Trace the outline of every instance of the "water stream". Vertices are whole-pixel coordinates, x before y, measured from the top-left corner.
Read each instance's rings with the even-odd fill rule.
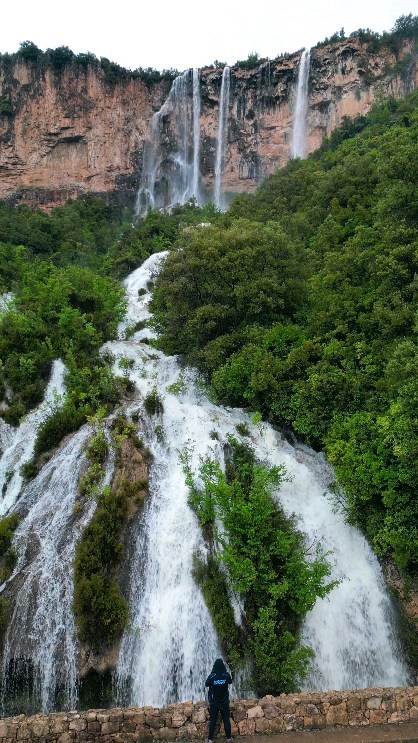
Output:
[[[305,158],[307,150],[307,124],[308,102],[308,89],[310,65],[310,49],[305,49],[302,53],[299,67],[294,115],[292,138],[292,146],[291,150],[292,158]]]
[[[177,204],[183,204],[193,197],[200,204],[200,71],[196,68],[186,71],[174,79],[169,95],[158,112],[153,115],[150,124],[148,137],[145,142],[140,183],[136,201],[136,214],[143,217],[150,207],[158,209],[171,207]]]
[[[230,90],[230,68],[226,65],[223,70],[219,102],[218,125],[217,143],[215,163],[214,203],[219,209],[224,210],[225,206],[221,185],[222,175],[224,166],[225,144],[227,142],[229,110]]]
[[[154,454],[150,485],[150,501],[138,529],[135,556],[131,564],[130,602],[132,617],[131,626],[123,638],[117,671],[120,700],[135,705],[161,705],[170,702],[202,697],[202,680],[219,648],[209,614],[191,575],[194,552],[204,554],[205,549],[195,517],[187,506],[187,493],[179,455],[186,448],[191,452],[191,468],[197,473],[201,458],[210,455],[223,461],[223,445],[229,433],[237,436],[236,424],[244,423],[249,427],[251,441],[259,458],[273,464],[284,463],[292,478],[275,496],[288,514],[295,514],[308,546],[320,541],[325,551],[331,550],[332,577],[341,581],[328,598],[318,602],[307,618],[303,630],[304,639],[315,649],[316,659],[305,688],[320,689],[402,685],[408,681],[408,672],[402,658],[394,627],[394,617],[378,561],[363,536],[335,513],[327,490],[332,474],[322,456],[303,446],[292,446],[267,424],[254,426],[249,415],[238,409],[228,409],[214,405],[200,389],[195,371],[181,368],[175,357],[169,357],[141,342],[151,334],[145,327],[129,343],[121,341],[108,344],[116,359],[126,357],[132,360],[133,367],[130,373],[142,397],[156,388],[163,403],[163,413],[146,419],[141,433]],[[151,258],[128,278],[127,287],[132,317],[146,318],[149,293],[138,299],[138,289],[145,288],[164,254]]]
[[[320,542],[325,551],[331,550],[332,577],[341,581],[328,598],[318,601],[304,623],[303,635],[317,655],[305,688],[321,690],[405,685],[409,679],[397,638],[393,612],[377,559],[362,535],[334,512],[328,489],[333,474],[322,456],[303,446],[293,446],[268,424],[254,425],[246,412],[214,405],[202,390],[194,369],[182,368],[177,357],[167,357],[146,342],[153,334],[146,326],[128,341],[122,340],[126,326],[148,318],[149,283],[166,254],[153,255],[125,280],[129,312],[119,331],[121,339],[105,345],[114,354],[116,369],[121,358],[133,360],[129,372],[138,392],[125,407],[125,413],[139,412],[138,431],[153,454],[147,503],[133,528],[129,581],[130,624],[122,640],[116,676],[116,699],[117,703],[154,706],[204,697],[203,682],[220,648],[210,615],[192,575],[194,554],[205,557],[205,545],[196,519],[187,503],[188,494],[179,454],[188,448],[192,470],[197,474],[201,458],[209,455],[223,461],[223,445],[229,433],[239,437],[236,425],[246,423],[257,456],[272,465],[284,463],[292,479],[275,495],[287,514],[295,514],[308,546]],[[27,676],[32,709],[74,708],[77,703],[77,673],[78,649],[71,607],[73,592],[73,565],[76,542],[95,509],[94,501],[75,511],[78,478],[86,458],[83,449],[89,433],[88,425],[66,439],[32,482],[20,488],[18,500],[9,500],[8,513],[17,507],[23,518],[12,542],[20,557],[9,582],[18,588],[12,619],[6,635],[3,664],[3,699],[14,696],[16,679]],[[3,426],[0,432],[9,467],[22,460],[21,453],[11,458],[12,439],[18,441],[22,434]],[[149,417],[144,411],[143,398],[155,388],[163,404],[163,412]],[[42,407],[26,419],[28,446],[32,446]],[[50,400],[54,387],[62,391],[62,366],[57,362],[45,398]],[[109,461],[105,481],[111,479],[113,463]],[[138,289],[148,290],[139,298]]]

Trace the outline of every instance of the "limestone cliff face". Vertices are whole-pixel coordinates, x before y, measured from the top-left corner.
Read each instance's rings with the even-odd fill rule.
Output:
[[[86,69],[71,63],[61,73],[18,60],[13,62],[2,60],[0,64],[0,99],[7,102],[10,111],[0,114],[0,198],[11,198],[48,207],[84,192],[106,194],[126,204],[132,204],[140,181],[144,143],[149,134],[149,124],[153,113],[160,108],[168,93],[168,83],[160,83],[147,86],[144,81],[128,77],[114,83],[107,83],[103,70],[96,66]],[[301,51],[248,70],[237,68],[231,69],[231,100],[226,158],[222,178],[224,190],[228,192],[252,192],[263,178],[286,163],[290,155],[297,80]],[[385,46],[376,54],[369,53],[366,45],[355,37],[311,51],[307,128],[307,149],[311,153],[345,118],[367,113],[377,96],[393,95],[398,98],[415,89],[418,82],[417,55],[412,42],[406,41],[398,58]],[[222,70],[209,68],[201,70],[201,176],[209,194],[213,186],[220,90]],[[169,116],[165,127],[170,131]]]

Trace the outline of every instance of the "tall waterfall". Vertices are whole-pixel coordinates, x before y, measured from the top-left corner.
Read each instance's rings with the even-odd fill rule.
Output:
[[[140,216],[145,215],[150,207],[155,208],[169,207],[178,204],[184,204],[194,196],[199,203],[200,152],[200,71],[196,68],[187,71],[175,78],[168,96],[161,108],[151,119],[149,136],[145,143],[140,184],[136,201],[136,213]]]
[[[199,182],[200,178],[200,119],[201,109],[200,86],[200,70],[194,67],[193,72],[193,167],[192,172],[191,195],[195,197],[198,204],[200,204]]]
[[[308,100],[308,88],[310,65],[310,50],[305,49],[302,53],[300,61],[297,86],[293,125],[292,140],[292,149],[291,147],[292,158],[305,158],[307,149],[307,122]]]
[[[226,65],[223,70],[219,103],[217,150],[216,148],[215,166],[214,203],[221,211],[225,208],[223,196],[221,189],[221,180],[224,162],[223,164],[225,145],[225,140],[227,139],[230,91],[230,68]]]
[[[115,366],[122,357],[134,363],[129,372],[138,392],[125,407],[125,413],[139,413],[138,431],[153,454],[147,504],[133,527],[129,573],[130,624],[122,639],[116,676],[116,696],[119,703],[160,706],[173,701],[203,698],[203,681],[220,649],[212,619],[192,575],[194,554],[204,557],[207,551],[195,516],[187,504],[188,494],[179,454],[187,448],[192,469],[197,476],[201,458],[210,455],[222,461],[227,435],[239,436],[236,425],[246,423],[257,456],[271,465],[284,464],[292,479],[284,484],[275,496],[287,514],[294,514],[308,546],[319,541],[325,551],[331,551],[332,577],[341,581],[326,599],[318,600],[302,627],[305,641],[315,650],[315,660],[305,688],[333,689],[405,685],[409,680],[398,643],[393,614],[378,561],[363,536],[334,512],[327,490],[332,474],[322,456],[303,446],[292,446],[266,422],[256,427],[246,412],[214,405],[201,390],[195,371],[181,367],[176,357],[168,357],[145,342],[152,334],[145,326],[128,341],[119,340],[106,344],[115,356]],[[12,618],[5,637],[3,696],[11,698],[15,679],[27,675],[33,686],[31,694],[37,708],[51,710],[56,706],[73,709],[77,702],[77,645],[71,608],[75,544],[96,507],[92,501],[79,514],[74,510],[78,479],[84,460],[83,448],[89,434],[87,425],[66,440],[34,480],[22,489],[17,505],[23,517],[12,542],[18,553],[18,561],[9,583],[18,587]],[[129,312],[125,324],[148,319],[149,290],[139,298],[138,289],[146,289],[165,254],[153,255],[125,281]],[[156,389],[162,401],[164,412],[150,417],[144,412],[143,397]],[[3,448],[11,442],[11,433],[7,428],[1,428]],[[109,462],[105,480],[109,482],[114,463]]]
[[[135,382],[141,398],[156,388],[163,403],[163,414],[144,418],[141,433],[154,456],[150,482],[150,498],[142,520],[137,525],[135,555],[130,567],[130,593],[131,623],[123,638],[117,671],[119,702],[137,705],[157,705],[203,697],[202,681],[219,649],[214,629],[200,592],[191,578],[194,552],[204,555],[205,549],[195,517],[187,505],[187,493],[179,455],[186,447],[191,453],[191,466],[197,474],[201,457],[211,455],[223,461],[223,446],[229,433],[237,436],[237,423],[244,423],[249,427],[251,443],[260,459],[273,465],[284,463],[292,478],[277,494],[278,501],[289,515],[294,513],[308,545],[320,541],[326,551],[331,550],[332,578],[342,581],[325,600],[318,601],[306,620],[302,633],[317,655],[306,687],[314,689],[336,689],[402,685],[408,681],[408,671],[402,659],[394,627],[394,618],[378,561],[361,533],[344,523],[342,516],[334,513],[327,489],[330,479],[330,471],[322,456],[305,447],[293,447],[267,424],[254,426],[249,415],[240,410],[216,406],[200,391],[194,371],[181,369],[175,357],[169,357],[141,342],[150,333],[144,328],[128,343],[120,341],[107,344],[116,358],[127,357],[133,361],[131,377]],[[138,290],[145,288],[163,256],[154,255],[130,277],[127,285],[131,315],[137,305],[137,317],[146,318],[149,293],[138,299]],[[137,411],[139,401],[131,406]]]

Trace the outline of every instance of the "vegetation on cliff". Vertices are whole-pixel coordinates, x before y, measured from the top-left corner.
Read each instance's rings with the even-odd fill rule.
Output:
[[[112,84],[131,78],[144,80],[147,85],[163,82],[171,83],[179,73],[174,69],[160,71],[150,67],[146,68],[140,67],[132,71],[121,66],[105,57],[97,58],[92,52],[87,52],[76,54],[67,46],[63,46],[43,51],[31,41],[27,40],[21,43],[18,52],[0,54],[0,59],[7,63],[18,59],[22,59],[31,64],[35,64],[39,67],[49,67],[59,74],[65,67],[72,65],[86,70],[90,66],[97,69],[102,69],[107,83]]]
[[[124,312],[123,288],[118,280],[136,267],[150,254],[170,247],[178,237],[180,226],[209,218],[214,207],[199,210],[192,205],[176,211],[172,217],[155,213],[136,226],[132,226],[131,215],[89,196],[54,210],[50,216],[41,212],[33,212],[25,206],[14,208],[6,203],[0,203],[0,292],[14,295],[0,312],[0,400],[6,403],[0,413],[10,424],[17,424],[25,413],[41,401],[53,359],[61,358],[67,367],[65,404],[56,406],[40,428],[35,449],[36,456],[58,444],[65,434],[75,430],[102,406],[112,409],[124,391],[127,381],[123,376],[115,380],[110,368],[111,359],[99,351],[103,343],[115,337],[118,323]]]
[[[324,448],[337,473],[336,497],[350,521],[362,527],[380,555],[390,554],[402,571],[417,575],[418,527],[416,508],[418,391],[417,284],[418,212],[417,195],[418,93],[402,101],[389,100],[374,108],[370,116],[347,124],[306,161],[293,161],[262,184],[255,196],[239,196],[218,225],[190,233],[169,256],[156,283],[153,308],[163,347],[171,352],[185,353],[207,376],[217,397],[226,403],[258,410],[279,426],[289,427],[313,446]]]
[[[222,472],[219,463],[207,458],[201,465],[198,486],[188,468],[187,453],[183,457],[190,491],[190,501],[212,546],[217,543],[216,559],[198,563],[196,574],[232,668],[250,653],[254,687],[259,695],[294,691],[306,674],[313,652],[299,642],[298,631],[305,615],[313,606],[318,596],[324,597],[334,585],[324,581],[330,570],[318,549],[315,558],[308,562],[302,535],[273,499],[272,494],[287,477],[283,467],[270,468],[257,462],[251,448],[231,437],[226,450],[227,462],[226,473]],[[230,607],[227,584],[241,599],[245,614],[243,628],[237,629]],[[228,582],[217,564],[217,560],[227,568]]]
[[[131,454],[144,448],[134,425],[121,415],[114,420],[110,445],[104,430],[101,415],[92,420],[94,433],[85,448],[89,464],[88,472],[80,479],[78,509],[86,499],[94,497],[98,506],[77,544],[74,567],[74,616],[80,639],[96,650],[102,649],[119,639],[128,622],[128,605],[120,590],[117,572],[124,555],[123,535],[128,522],[139,506],[143,504],[147,483],[147,479],[122,479],[116,476],[111,486],[103,487],[104,465],[111,445],[115,454],[116,474],[122,468],[121,453],[123,442],[129,441],[132,449]],[[146,468],[143,457],[139,457],[142,469]]]

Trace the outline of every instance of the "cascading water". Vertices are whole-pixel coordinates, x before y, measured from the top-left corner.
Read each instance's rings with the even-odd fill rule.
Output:
[[[64,391],[64,378],[65,368],[62,362],[58,360],[53,363],[50,380],[45,391],[44,400],[38,408],[31,412],[23,419],[18,428],[14,429],[3,422],[2,427],[4,432],[0,441],[2,442],[0,454],[0,491],[2,498],[0,502],[0,517],[12,508],[18,497],[23,485],[23,478],[20,471],[22,466],[33,457],[35,440],[40,423],[51,411],[51,407],[57,408],[63,399]]]
[[[136,214],[143,217],[150,207],[157,209],[185,203],[194,196],[199,204],[200,154],[200,71],[196,68],[187,71],[175,78],[168,96],[160,110],[152,117],[148,138],[145,143],[141,179],[136,201]],[[169,146],[170,137],[173,141]]]
[[[120,703],[161,705],[175,701],[203,698],[203,681],[220,649],[210,615],[192,576],[194,554],[204,557],[206,550],[196,518],[187,504],[188,493],[179,454],[187,448],[192,469],[197,476],[201,458],[212,456],[223,462],[224,445],[228,435],[238,436],[236,425],[246,423],[257,456],[271,465],[283,463],[293,480],[283,484],[276,498],[288,514],[295,513],[308,545],[319,541],[324,549],[331,552],[332,578],[341,581],[325,600],[319,600],[306,619],[303,630],[304,640],[315,650],[315,660],[305,688],[318,689],[404,685],[410,680],[397,642],[391,606],[377,560],[363,536],[335,513],[326,492],[331,476],[323,457],[302,446],[292,446],[267,424],[256,427],[244,411],[214,406],[199,388],[194,370],[182,370],[176,358],[167,356],[142,342],[153,335],[144,327],[129,340],[107,343],[116,360],[131,359],[134,367],[128,371],[138,390],[138,399],[131,401],[124,412],[141,412],[140,434],[154,455],[149,482],[150,496],[142,515],[136,522],[130,567],[130,626],[123,636],[117,670],[117,699]],[[22,489],[17,505],[23,518],[13,538],[19,561],[3,590],[12,584],[18,588],[13,614],[5,639],[3,666],[3,709],[16,692],[16,678],[30,683],[28,709],[50,710],[57,706],[72,709],[77,703],[77,647],[71,607],[73,592],[73,565],[76,542],[96,507],[91,501],[80,515],[74,513],[79,475],[85,459],[83,450],[89,434],[87,425],[66,440],[34,480]],[[125,326],[148,318],[149,293],[138,297],[138,289],[145,289],[165,254],[153,255],[125,281],[128,297],[128,315],[120,330],[123,338]],[[142,397],[156,389],[162,401],[163,413],[153,416],[142,414]],[[4,425],[0,431],[4,449],[13,435]],[[110,460],[105,478],[108,483],[114,467]]]
[[[7,445],[0,461],[5,495],[1,503],[2,513],[17,512],[23,517],[14,535],[13,547],[18,557],[13,573],[0,588],[0,592],[7,591],[9,586],[15,585],[13,611],[6,633],[3,654],[2,685],[2,704],[4,710],[13,710],[14,698],[18,696],[23,707],[29,711],[54,709],[58,698],[60,707],[73,710],[77,701],[77,648],[72,610],[73,588],[73,566],[76,542],[96,506],[93,500],[77,516],[74,509],[78,492],[78,480],[85,458],[83,449],[90,432],[88,426],[84,426],[61,447],[33,480],[24,486],[19,470],[21,465],[31,458],[38,429],[43,419],[60,405],[65,393],[64,382],[65,368],[61,361],[55,361],[42,404],[25,418],[15,432],[7,432]],[[107,478],[109,482],[112,465],[110,460]]]
[[[307,122],[308,100],[308,88],[310,65],[310,49],[305,49],[302,53],[300,61],[297,86],[293,125],[291,154],[293,158],[303,158],[306,156],[307,144]]]
[[[200,187],[199,183],[200,177],[200,116],[201,110],[200,87],[200,70],[194,67],[193,72],[193,168],[192,173],[191,196],[194,196],[198,205],[200,204]]]
[[[324,689],[359,688],[367,686],[394,686],[408,683],[408,674],[397,643],[391,607],[378,562],[363,536],[335,513],[326,491],[329,480],[329,470],[321,456],[304,447],[293,447],[266,423],[257,428],[243,411],[215,406],[199,389],[194,371],[181,369],[175,357],[167,357],[139,341],[150,333],[144,328],[128,343],[121,341],[107,344],[116,358],[127,357],[134,363],[130,374],[143,397],[156,388],[163,404],[163,414],[146,419],[141,433],[154,456],[150,480],[150,500],[138,529],[135,555],[131,565],[130,593],[131,625],[123,638],[117,670],[118,701],[138,705],[162,705],[170,702],[203,697],[202,681],[218,651],[216,635],[200,592],[192,580],[193,554],[206,552],[197,523],[187,504],[187,491],[179,455],[186,448],[191,452],[191,468],[197,473],[201,458],[210,455],[223,461],[223,445],[229,433],[237,436],[237,423],[245,423],[248,427],[257,456],[273,465],[284,463],[293,480],[283,485],[276,498],[288,514],[295,513],[308,545],[320,541],[324,549],[331,552],[332,578],[342,581],[325,600],[319,601],[306,619],[303,634],[317,654],[306,688]],[[149,293],[138,299],[138,289],[145,288],[162,257],[153,255],[127,282],[132,317],[146,318]]]
[[[225,206],[223,196],[221,189],[221,181],[224,163],[223,164],[225,145],[227,139],[229,110],[230,90],[230,68],[226,65],[223,70],[219,103],[218,126],[218,133],[215,163],[214,203],[219,209],[224,210]]]

